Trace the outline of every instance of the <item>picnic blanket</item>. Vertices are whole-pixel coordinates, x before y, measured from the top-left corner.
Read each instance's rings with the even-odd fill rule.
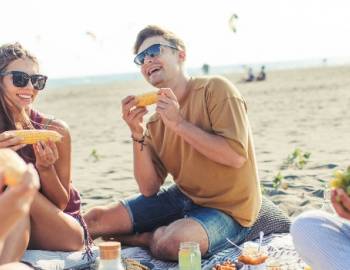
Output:
[[[67,269],[82,270],[93,270],[96,265],[96,259],[99,255],[98,248],[94,246],[93,251],[93,262],[88,262],[87,259],[82,260],[82,252],[55,252],[32,250],[27,250],[22,260],[31,264],[39,269],[52,270],[63,270]],[[263,245],[268,246],[269,256],[275,259],[281,264],[283,270],[303,270],[305,265],[298,255],[294,248],[290,234],[285,233],[283,234],[272,234],[263,239]],[[177,263],[173,262],[167,262],[158,260],[152,257],[150,253],[147,249],[136,247],[130,247],[122,249],[122,257],[134,259],[153,270],[167,269],[174,270],[178,269]],[[238,248],[232,247],[216,254],[208,259],[202,259],[202,270],[209,270],[217,263],[223,262],[228,259],[232,260],[236,260],[240,252]]]

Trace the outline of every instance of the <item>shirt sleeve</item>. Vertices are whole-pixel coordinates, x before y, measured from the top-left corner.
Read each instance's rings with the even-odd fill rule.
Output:
[[[247,109],[246,104],[237,89],[235,89],[232,83],[224,79],[219,80],[217,78],[208,88],[208,92],[209,92],[207,100],[208,111],[213,132],[218,135],[223,136],[229,144],[236,152],[245,157],[248,157],[248,143],[249,125],[247,115]]]

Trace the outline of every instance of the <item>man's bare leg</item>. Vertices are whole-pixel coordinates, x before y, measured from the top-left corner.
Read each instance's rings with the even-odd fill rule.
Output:
[[[132,246],[136,246],[148,248],[150,247],[152,239],[153,239],[153,232],[146,232],[144,233],[128,235],[114,235],[106,236],[102,237],[103,240],[108,241],[118,241],[122,243],[123,245]]]
[[[124,244],[135,246],[148,247],[154,257],[167,260],[177,260],[178,254],[178,249],[181,242],[186,241],[194,241],[199,243],[201,252],[203,255],[207,252],[209,244],[207,233],[201,225],[194,220],[189,218],[177,220],[169,225],[160,227],[153,232],[144,233],[131,235],[133,229],[131,219],[127,210],[120,202],[117,205],[104,207],[95,207],[88,211],[84,216],[93,239],[104,235],[104,239],[112,239],[120,241]]]
[[[178,257],[178,250],[181,242],[188,241],[199,242],[201,252],[203,255],[207,252],[209,243],[206,231],[204,229],[200,224],[192,219],[180,219],[167,226],[160,227],[153,232],[149,232],[131,235],[116,235],[103,237],[102,239],[119,241],[126,245],[135,246],[140,246],[149,248],[152,254],[156,258],[166,260],[172,260],[176,261]]]
[[[117,203],[116,205],[95,207],[89,210],[84,216],[86,222],[90,233],[93,239],[102,236],[114,234],[119,235],[127,235],[132,233],[133,229],[133,225],[131,219],[127,210],[121,203]]]
[[[167,226],[160,227],[154,232],[152,240],[151,239],[150,250],[154,257],[165,260],[172,260],[177,261],[178,257],[178,253],[179,247],[181,242],[190,241],[199,243],[201,254],[204,255],[208,251],[209,243],[208,237],[206,232],[202,225],[196,221],[187,217],[186,219],[181,219],[174,222]]]

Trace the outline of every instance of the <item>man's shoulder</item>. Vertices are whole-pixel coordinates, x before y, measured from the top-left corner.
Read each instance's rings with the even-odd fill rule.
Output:
[[[201,88],[205,88],[212,85],[223,83],[232,84],[229,80],[222,76],[218,75],[213,75],[209,76],[197,76],[192,78],[192,82],[193,88],[197,89]]]
[[[241,99],[243,99],[241,94],[239,91],[231,81],[227,78],[223,76],[217,75],[213,75],[215,76],[207,76],[195,77],[194,80],[194,85],[195,85],[197,89],[204,89],[210,97],[211,96],[220,98],[220,96],[227,97],[233,97]]]

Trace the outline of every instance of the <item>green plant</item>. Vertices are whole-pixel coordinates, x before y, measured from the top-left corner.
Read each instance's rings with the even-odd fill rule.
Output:
[[[295,148],[295,149],[292,154],[288,155],[288,156],[285,161],[284,164],[285,167],[294,166],[300,169],[303,169],[304,167],[309,161],[311,154],[310,152],[304,152],[299,148]]]
[[[93,161],[96,162],[100,160],[100,155],[98,154],[96,149],[92,149],[91,153],[90,153],[89,157],[91,157],[95,160]]]
[[[281,185],[282,183],[282,181],[284,178],[281,172],[279,171],[277,175],[276,174],[272,182],[273,187],[277,190]]]

